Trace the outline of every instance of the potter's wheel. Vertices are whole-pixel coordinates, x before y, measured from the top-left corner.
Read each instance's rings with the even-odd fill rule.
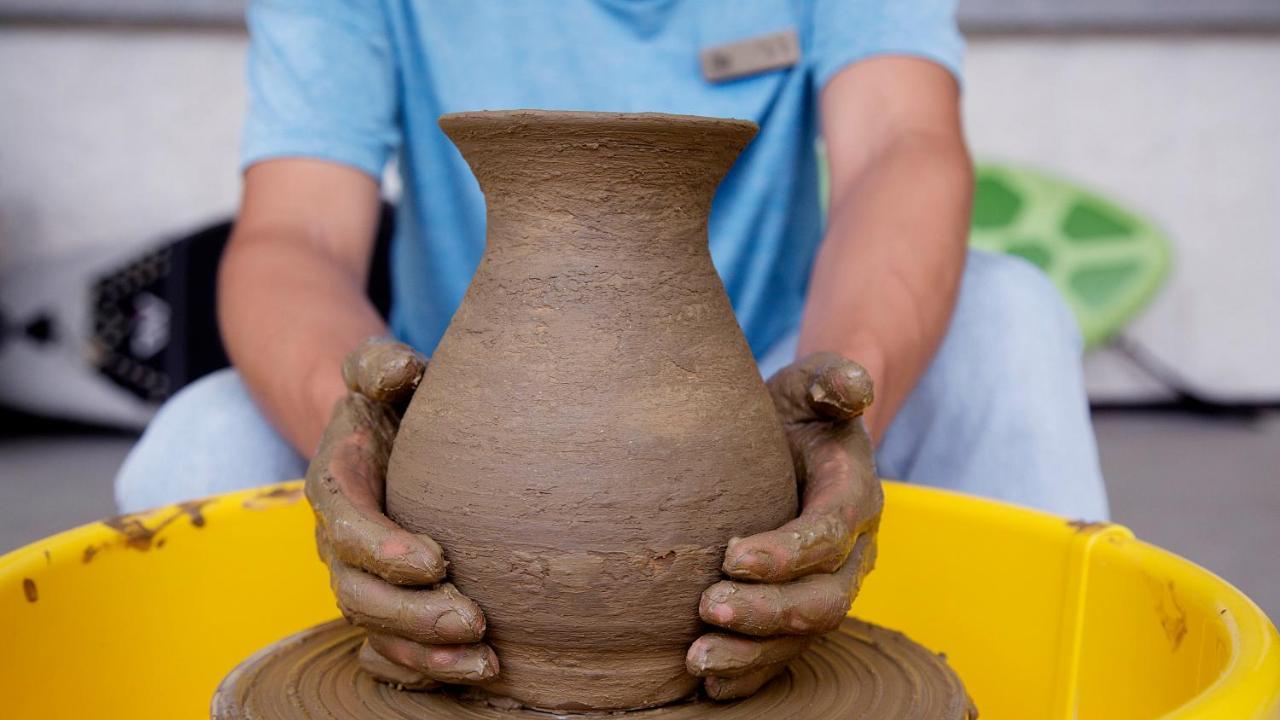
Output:
[[[969,720],[978,716],[957,676],[940,657],[897,632],[848,618],[837,631],[827,634],[788,667],[787,671],[753,696],[730,704],[703,700],[609,716],[631,720],[729,720],[765,718],[772,720],[810,720],[868,718],[888,720]],[[502,709],[446,692],[404,692],[378,682],[358,669],[356,657],[364,632],[340,620],[312,628],[266,648],[245,661],[223,681],[213,700],[213,720],[308,720],[315,717],[342,720],[546,720],[554,715],[536,711]]]

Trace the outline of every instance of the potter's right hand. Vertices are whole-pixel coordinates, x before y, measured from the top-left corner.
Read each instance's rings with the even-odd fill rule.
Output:
[[[354,351],[344,363],[343,373],[349,392],[337,405],[306,475],[305,492],[317,516],[316,533],[320,556],[329,567],[332,587],[344,617],[369,633],[358,655],[362,667],[379,679],[411,689],[429,689],[440,683],[478,684],[494,677],[498,671],[497,657],[489,646],[480,642],[487,626],[480,608],[445,581],[446,565],[441,547],[429,537],[402,529],[384,513],[385,474],[400,415],[425,371],[426,360],[403,343],[373,339]]]

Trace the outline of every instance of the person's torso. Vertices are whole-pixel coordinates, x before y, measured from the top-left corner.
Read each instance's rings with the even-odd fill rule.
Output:
[[[477,3],[472,0],[440,0],[431,3],[387,2],[400,89],[403,139],[399,162],[403,191],[393,255],[393,332],[425,352],[431,352],[458,306],[484,247],[484,201],[462,157],[435,124],[446,112],[526,108],[634,112],[662,112],[751,119],[762,128],[719,189],[709,226],[711,253],[754,352],[758,356],[797,323],[821,229],[814,144],[816,129],[814,88],[804,58],[808,4],[802,0],[746,3],[736,0],[526,0],[516,3]],[[796,65],[721,83],[704,78],[698,54],[706,48],[786,30],[799,32],[802,57]]]

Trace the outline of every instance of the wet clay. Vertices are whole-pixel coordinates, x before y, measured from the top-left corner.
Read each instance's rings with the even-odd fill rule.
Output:
[[[823,637],[757,694],[735,703],[716,703],[701,699],[625,714],[626,720],[850,720],[857,717],[878,720],[971,720],[978,715],[956,675],[943,659],[901,634],[850,618],[837,630]],[[450,692],[407,692],[378,682],[359,669],[356,657],[364,632],[338,620],[293,636],[255,655],[230,674],[213,697],[213,720],[309,720],[317,718],[337,720],[547,720],[548,714],[495,704],[481,696]]]
[[[483,607],[502,671],[488,689],[540,709],[579,711],[652,707],[687,697],[700,682],[685,670],[685,652],[702,630],[698,615],[700,593],[718,580],[727,540],[773,529],[796,515],[796,485],[786,439],[708,252],[707,223],[716,186],[757,129],[750,122],[684,116],[516,111],[448,114],[439,123],[470,165],[486,197],[488,238],[481,264],[403,419],[390,459],[387,481],[387,513],[405,528],[430,535],[444,547],[452,583]]]

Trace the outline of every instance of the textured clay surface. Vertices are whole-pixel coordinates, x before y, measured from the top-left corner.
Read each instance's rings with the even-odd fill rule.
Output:
[[[487,200],[488,239],[482,262],[403,419],[389,464],[387,511],[401,526],[433,536],[445,549],[452,582],[483,608],[502,671],[490,689],[534,708],[577,711],[658,706],[689,695],[699,682],[685,670],[685,652],[699,633],[698,596],[717,579],[727,540],[779,527],[796,513],[796,485],[786,439],[708,253],[706,225],[716,186],[756,131],[753,123],[685,116],[516,111],[449,114],[439,122],[473,169]]]
[[[955,673],[936,655],[897,632],[851,619],[817,642],[778,677],[750,698],[726,705],[701,699],[608,717],[630,720],[837,720],[971,720],[978,715]],[[485,720],[547,720],[548,714],[507,706],[476,694],[407,692],[385,685],[359,670],[356,657],[364,632],[337,620],[289,638],[251,657],[226,679],[213,700],[214,720]]]

